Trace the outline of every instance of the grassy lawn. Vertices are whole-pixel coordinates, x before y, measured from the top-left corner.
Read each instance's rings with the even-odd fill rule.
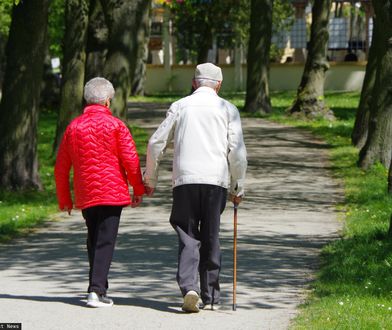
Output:
[[[46,221],[53,219],[53,215],[58,212],[53,173],[54,171],[54,158],[52,154],[52,145],[54,137],[56,124],[56,113],[44,111],[40,115],[38,134],[38,141],[39,169],[40,177],[44,187],[43,191],[15,192],[0,191],[0,242],[4,242],[17,236],[25,234],[41,225]],[[145,131],[137,127],[131,126],[132,134],[138,147],[139,156],[145,154],[147,141],[148,137]]]
[[[334,111],[337,121],[332,123],[324,121],[311,122],[289,119],[283,114],[294,98],[292,93],[280,93],[271,99],[276,111],[269,118],[276,121],[306,129],[321,137],[331,145],[331,160],[335,176],[344,181],[345,193],[345,202],[338,207],[344,214],[345,225],[342,239],[334,242],[325,247],[322,252],[322,266],[315,281],[308,301],[302,306],[300,315],[293,324],[292,329],[392,329],[392,239],[387,237],[390,216],[392,212],[392,199],[387,193],[387,170],[378,164],[366,173],[356,167],[358,150],[351,146],[350,137],[359,98],[358,93],[330,93],[326,95],[326,102]]]

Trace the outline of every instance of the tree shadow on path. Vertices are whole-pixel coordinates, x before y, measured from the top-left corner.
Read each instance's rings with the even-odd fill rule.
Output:
[[[238,245],[238,289],[237,304],[241,309],[294,310],[303,296],[303,291],[312,279],[315,270],[318,266],[318,256],[321,247],[336,237],[339,226],[335,220],[334,206],[340,197],[339,185],[329,177],[326,151],[328,146],[295,129],[287,128],[256,119],[243,119],[244,134],[249,156],[249,170],[247,180],[247,195],[239,210]],[[166,155],[160,174],[160,182],[154,198],[146,198],[141,208],[124,210],[121,222],[118,240],[110,275],[110,292],[117,305],[143,307],[163,312],[177,313],[182,300],[175,280],[177,261],[177,238],[168,221],[171,205],[170,155]],[[24,239],[18,239],[9,244],[0,246],[1,277],[3,281],[10,281],[11,285],[2,289],[0,300],[14,299],[38,301],[50,301],[79,306],[84,303],[81,299],[87,286],[88,270],[87,255],[85,247],[86,234],[81,215],[77,213],[71,218],[63,217],[62,221],[52,223],[49,228],[40,231]],[[222,302],[226,308],[231,305],[232,257],[232,210],[229,203],[222,217],[221,242],[223,252],[222,281]],[[164,117],[166,106],[144,110],[130,109],[130,116],[136,125],[152,130]],[[21,293],[22,287],[26,287],[26,293]]]

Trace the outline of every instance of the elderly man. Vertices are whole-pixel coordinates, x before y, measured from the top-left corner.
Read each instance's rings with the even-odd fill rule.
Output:
[[[220,68],[210,63],[204,63],[196,67],[193,83],[194,91],[191,95],[173,103],[167,113],[166,118],[149,140],[145,178],[146,193],[152,195],[157,183],[159,162],[169,142],[174,139],[173,180],[173,202],[170,222],[178,234],[179,242],[179,252],[177,280],[184,299],[182,309],[187,312],[199,312],[198,300],[200,295],[204,309],[215,309],[220,301],[219,273],[221,266],[221,256],[219,240],[220,216],[225,207],[228,189],[230,186],[229,197],[233,203],[240,204],[244,191],[244,182],[247,163],[239,112],[235,106],[217,95],[222,83],[222,73]],[[198,272],[200,276],[200,290],[198,283]]]
[[[97,77],[91,80],[85,85],[84,96],[87,103],[82,115],[73,120],[66,129],[57,156],[55,168],[56,189],[60,209],[66,211],[70,214],[73,206],[69,183],[71,165],[73,169],[73,182],[76,208],[81,209],[88,230],[87,241],[87,246],[90,268],[87,307],[110,307],[114,302],[105,295],[108,288],[108,274],[113,254],[122,208],[130,204],[133,208],[141,204],[144,188],[140,166],[135,144],[129,131],[122,121],[112,115],[110,108],[110,102],[114,95],[114,89],[111,83],[105,79]],[[133,197],[131,202],[128,187],[128,182],[133,188]]]

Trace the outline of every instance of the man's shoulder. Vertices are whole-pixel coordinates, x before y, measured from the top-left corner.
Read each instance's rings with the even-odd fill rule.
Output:
[[[186,107],[191,101],[192,94],[190,95],[189,95],[179,99],[179,100],[173,102],[170,106],[168,112],[170,113],[174,113],[178,112],[179,109]]]
[[[229,112],[233,113],[237,113],[238,111],[238,109],[234,104],[227,100],[222,97],[218,96],[223,104],[224,104],[224,106]]]
[[[179,99],[171,104],[175,107],[178,106],[185,104],[191,100],[192,100],[192,99],[194,95],[195,94],[191,94],[189,95],[188,95]]]

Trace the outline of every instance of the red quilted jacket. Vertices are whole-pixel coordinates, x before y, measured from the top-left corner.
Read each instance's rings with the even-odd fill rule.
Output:
[[[110,109],[102,105],[94,104],[85,107],[83,114],[72,121],[67,128],[60,145],[56,161],[55,172],[56,190],[60,209],[72,209],[73,204],[70,189],[70,170],[73,166],[73,177],[75,204],[76,208],[83,209],[98,205],[129,205],[131,201],[128,186],[128,181],[133,188],[134,195],[144,195],[144,190],[139,159],[132,136],[122,121],[112,115]]]

